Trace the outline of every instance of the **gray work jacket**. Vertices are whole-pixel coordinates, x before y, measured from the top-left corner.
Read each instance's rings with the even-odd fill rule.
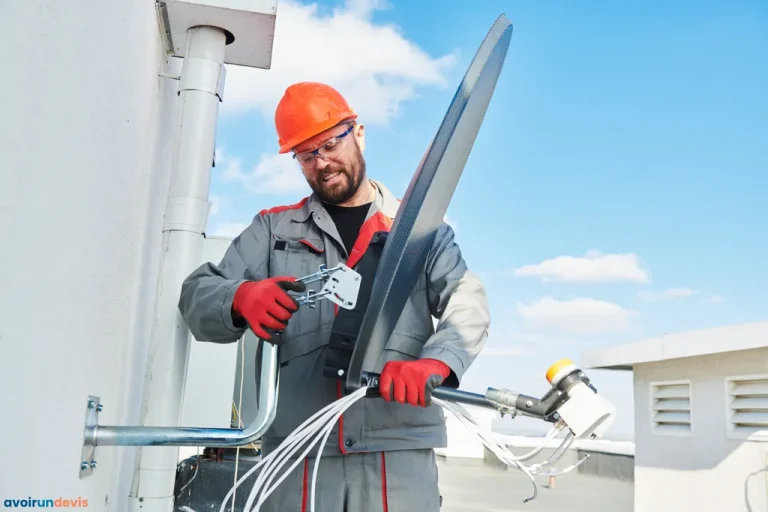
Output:
[[[246,230],[235,238],[219,264],[207,263],[200,266],[183,282],[179,308],[193,335],[199,341],[222,343],[236,342],[245,332],[233,324],[231,309],[235,289],[245,281],[285,275],[299,277],[315,273],[321,263],[331,268],[341,261],[353,268],[363,255],[373,234],[378,231],[389,231],[400,203],[380,182],[372,180],[377,192],[355,244],[348,255],[333,221],[313,193],[292,206],[281,206],[261,211]],[[462,377],[485,343],[490,320],[486,293],[479,279],[467,267],[450,227],[443,222],[428,257],[424,272],[415,285],[375,371],[380,373],[386,361],[432,358],[444,361],[454,373],[444,386],[458,387]],[[315,308],[301,307],[288,322],[280,352],[280,379],[277,410],[274,421],[262,440],[262,447],[267,454],[313,413],[341,397],[341,382],[322,376],[323,362],[335,315],[335,303],[321,299]],[[437,405],[425,408],[365,397],[349,408],[334,428],[322,456],[361,452],[443,447],[447,442],[443,410]],[[436,329],[432,317],[438,319]]]

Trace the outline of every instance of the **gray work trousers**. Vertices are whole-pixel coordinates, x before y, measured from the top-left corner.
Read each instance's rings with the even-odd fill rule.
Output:
[[[438,473],[434,450],[428,449],[349,454],[337,457],[324,457],[320,458],[315,490],[315,512],[440,512],[440,496],[438,486]],[[264,512],[311,512],[312,479],[316,459],[308,458],[299,463],[267,499],[260,510]]]

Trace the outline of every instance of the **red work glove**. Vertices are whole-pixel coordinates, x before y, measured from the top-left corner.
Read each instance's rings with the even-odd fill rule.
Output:
[[[379,391],[383,399],[388,402],[392,400],[402,404],[408,403],[414,406],[418,405],[426,407],[431,405],[432,391],[441,384],[450,374],[450,368],[443,362],[433,359],[420,359],[411,361],[391,361],[386,363],[379,378]]]
[[[278,331],[283,330],[294,312],[298,310],[299,305],[292,297],[287,294],[286,290],[301,292],[305,291],[307,285],[289,276],[282,276],[256,281],[248,281],[240,285],[235,293],[232,308],[235,317],[245,320],[256,335],[263,340],[277,342],[270,330]]]

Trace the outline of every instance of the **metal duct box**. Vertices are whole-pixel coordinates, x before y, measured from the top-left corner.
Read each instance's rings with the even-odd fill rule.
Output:
[[[275,23],[277,11],[277,0],[166,0],[157,2],[157,8],[168,51],[177,56],[184,56],[187,29],[197,26],[214,26],[228,31],[231,35],[226,50],[225,63],[256,68],[269,69],[271,65]]]

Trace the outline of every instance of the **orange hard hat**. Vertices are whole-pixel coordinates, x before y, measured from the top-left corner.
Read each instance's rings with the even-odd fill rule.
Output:
[[[275,123],[278,136],[279,153],[286,153],[299,144],[345,120],[357,118],[357,115],[338,91],[326,84],[314,82],[301,82],[292,85],[287,88],[276,109],[275,116]]]

